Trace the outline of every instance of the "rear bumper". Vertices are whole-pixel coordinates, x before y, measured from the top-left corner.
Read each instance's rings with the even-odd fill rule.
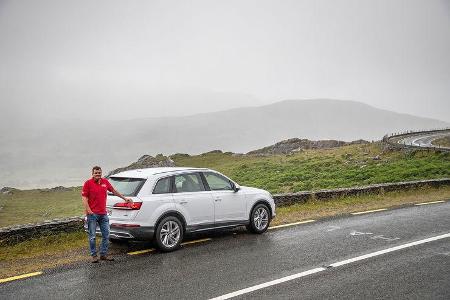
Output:
[[[149,227],[145,226],[146,227],[131,227],[111,226],[110,229],[110,238],[123,239],[147,240],[152,240],[154,236],[154,232],[155,230],[153,226]]]
[[[110,226],[110,238],[115,239],[119,239],[130,240],[132,239],[137,240],[148,241],[153,239],[155,230],[153,226],[130,227],[114,226]],[[99,229],[98,225],[96,231],[97,235],[101,235],[100,227]],[[87,224],[85,224],[84,228],[87,233]]]

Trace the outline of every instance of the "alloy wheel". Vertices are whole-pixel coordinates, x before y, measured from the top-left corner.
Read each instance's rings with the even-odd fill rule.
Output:
[[[268,211],[264,207],[260,207],[255,211],[254,216],[254,224],[257,230],[264,230],[268,224],[269,218]]]
[[[160,238],[161,242],[165,247],[170,248],[174,247],[178,242],[180,238],[180,228],[176,221],[169,220],[163,224],[160,233]]]

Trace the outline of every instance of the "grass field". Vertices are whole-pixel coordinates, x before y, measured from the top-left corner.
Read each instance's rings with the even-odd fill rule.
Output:
[[[240,184],[262,188],[268,190],[273,194],[309,190],[367,185],[377,183],[383,183],[425,179],[446,178],[450,177],[450,153],[442,153],[422,151],[409,152],[395,151],[383,152],[381,145],[377,143],[354,145],[325,150],[307,150],[291,155],[259,156],[235,155],[228,153],[208,153],[196,156],[176,155],[172,156],[177,166],[207,167],[220,171],[232,178]],[[0,227],[41,221],[56,218],[83,215],[79,186],[68,191],[29,190],[15,191],[12,195],[0,194]]]
[[[14,191],[14,193],[9,195],[4,194],[0,196],[0,207],[3,207],[0,211],[0,228],[11,225],[38,222],[45,220],[50,220],[56,218],[75,216],[81,216],[84,212],[81,201],[81,187],[73,188],[69,191],[28,190],[20,191]]]

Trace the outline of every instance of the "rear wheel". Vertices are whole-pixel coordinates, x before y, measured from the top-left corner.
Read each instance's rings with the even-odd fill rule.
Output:
[[[250,232],[260,234],[266,231],[269,226],[270,220],[270,211],[267,205],[265,204],[260,203],[255,206],[252,210],[251,214],[250,215],[249,225],[247,225],[247,228]]]
[[[158,247],[161,251],[168,252],[175,250],[178,248],[183,238],[183,226],[181,222],[177,217],[173,216],[169,216],[162,219],[158,224],[156,230],[155,239]]]

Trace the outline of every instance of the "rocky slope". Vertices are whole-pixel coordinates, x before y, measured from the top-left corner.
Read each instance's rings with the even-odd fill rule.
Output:
[[[293,139],[284,140],[273,145],[269,146],[256,150],[248,152],[247,154],[254,155],[259,155],[282,154],[288,154],[308,149],[321,149],[334,148],[343,146],[351,144],[363,144],[369,142],[364,140],[359,140],[351,142],[340,141],[336,140],[324,140],[314,141],[306,139],[291,138]]]

